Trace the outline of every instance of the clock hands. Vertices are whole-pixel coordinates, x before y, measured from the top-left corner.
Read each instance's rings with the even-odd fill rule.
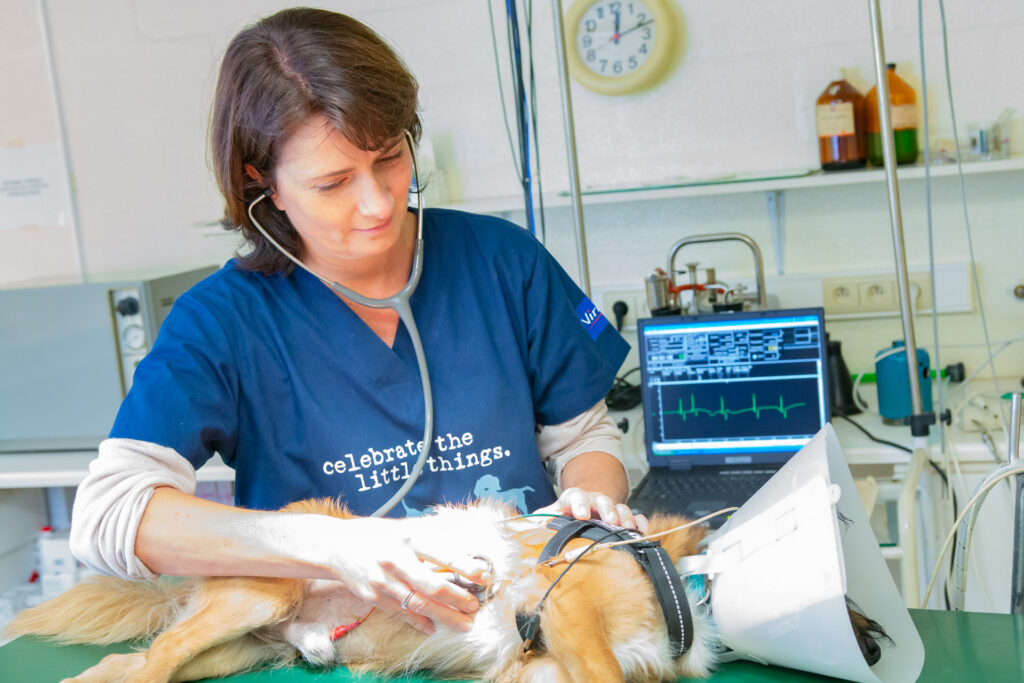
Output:
[[[635,26],[618,35],[618,39],[638,29],[651,24],[655,21],[653,18],[643,22],[639,23]]]
[[[620,37],[619,30],[620,28],[621,12],[615,12],[614,33],[612,38],[617,45]]]
[[[595,52],[600,50],[610,44],[618,44],[620,39],[624,36],[629,34],[636,30],[654,23],[654,18],[638,23],[637,25],[619,34],[619,14],[616,13],[615,31],[610,39],[604,44],[596,48]]]

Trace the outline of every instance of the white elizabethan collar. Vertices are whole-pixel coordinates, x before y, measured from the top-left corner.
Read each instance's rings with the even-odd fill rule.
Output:
[[[711,605],[720,640],[741,657],[863,683],[898,683],[916,681],[924,662],[924,647],[883,559],[833,429],[828,424],[709,539],[707,555],[681,559],[677,565],[681,574],[707,573],[712,580]],[[852,599],[868,617],[881,624],[896,645],[882,644],[881,660],[869,667],[861,653],[848,617],[845,595]],[[850,522],[840,525],[837,512]]]

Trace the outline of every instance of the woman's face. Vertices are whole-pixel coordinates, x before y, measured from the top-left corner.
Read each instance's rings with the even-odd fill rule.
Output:
[[[361,262],[374,264],[376,259],[402,253],[400,239],[408,214],[407,201],[412,172],[411,153],[404,135],[392,141],[379,151],[365,151],[352,144],[321,115],[308,120],[283,146],[275,174],[275,192],[271,199],[278,209],[285,212],[301,238],[305,249],[303,260],[310,266],[343,271]]]

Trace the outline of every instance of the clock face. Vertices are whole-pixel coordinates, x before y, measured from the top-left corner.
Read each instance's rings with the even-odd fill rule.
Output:
[[[638,0],[598,0],[590,4],[580,18],[576,30],[576,49],[584,67],[597,76],[609,78],[625,78],[636,72],[654,52],[658,41],[658,28],[654,14],[648,5]]]
[[[595,92],[606,95],[626,95],[647,89],[659,82],[672,70],[675,57],[683,53],[677,27],[677,9],[673,0],[576,0],[569,8],[565,18],[567,58],[570,73],[582,85]]]

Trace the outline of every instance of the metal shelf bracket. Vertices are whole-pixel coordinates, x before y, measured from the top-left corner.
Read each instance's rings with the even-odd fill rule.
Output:
[[[765,191],[769,221],[777,274],[784,275],[785,233],[784,191],[779,190]]]

